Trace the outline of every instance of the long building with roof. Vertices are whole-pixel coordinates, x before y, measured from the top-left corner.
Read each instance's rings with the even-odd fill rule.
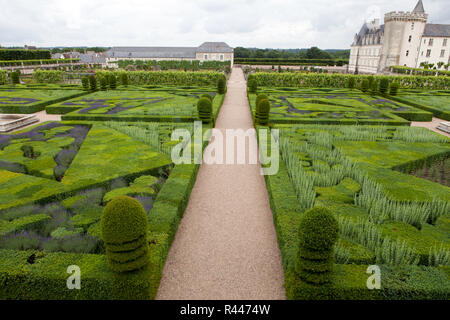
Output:
[[[113,64],[120,60],[154,60],[158,61],[165,60],[184,60],[215,61],[230,61],[232,66],[234,62],[234,49],[224,42],[205,42],[198,47],[114,47],[106,52],[108,64]]]
[[[360,31],[355,36],[351,49],[349,65],[349,72],[358,73],[381,73],[393,66],[403,66],[419,68],[422,63],[433,64],[438,68],[438,63],[442,62],[445,65],[450,63],[450,25],[446,24],[433,24],[427,23],[428,16],[425,12],[422,0],[419,0],[412,12],[391,12],[384,15],[384,24],[380,25],[379,19],[364,23]]]

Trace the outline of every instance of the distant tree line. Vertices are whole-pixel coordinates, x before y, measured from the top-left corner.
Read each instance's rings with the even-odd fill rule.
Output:
[[[51,53],[54,54],[58,53],[77,52],[84,54],[85,53],[88,51],[92,51],[98,53],[107,51],[110,48],[100,47],[65,47],[63,48],[55,48],[51,49]]]
[[[250,48],[236,47],[234,50],[234,54],[235,58],[248,58],[259,59],[263,58],[276,59],[349,59],[350,54],[350,50],[322,50],[317,47],[312,47],[308,49],[266,49]]]

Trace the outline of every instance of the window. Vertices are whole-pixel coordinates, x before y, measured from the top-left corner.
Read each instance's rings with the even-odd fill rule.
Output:
[[[422,57],[424,52],[422,50],[421,55]]]
[[[414,30],[414,21],[411,25],[411,30]]]
[[[409,54],[409,50],[406,51],[406,55],[408,58]]]
[[[408,39],[408,42],[411,42],[412,38],[411,34]]]
[[[445,56],[445,50],[441,50],[440,56],[441,58]]]
[[[426,57],[430,57],[431,55],[431,49],[428,49],[426,55]]]
[[[204,60],[208,60],[208,55],[206,53],[204,56]]]
[[[219,57],[219,58],[222,62],[224,60],[224,56],[222,53]]]
[[[433,39],[431,38],[430,37],[428,45],[431,46],[433,45]]]
[[[443,43],[442,46],[447,46],[447,39],[443,39]]]

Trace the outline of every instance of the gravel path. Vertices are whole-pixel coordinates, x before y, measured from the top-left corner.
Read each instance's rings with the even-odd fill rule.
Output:
[[[202,164],[186,211],[180,225],[166,262],[157,298],[161,300],[181,300],[185,299],[204,300],[228,300],[285,299],[283,268],[264,178],[260,173],[260,165],[212,165]],[[247,129],[253,127],[246,92],[246,83],[241,69],[234,68],[228,84],[228,91],[216,125],[224,133],[226,129]]]
[[[10,131],[9,133],[22,130],[28,127],[37,125],[37,124],[48,121],[61,121],[61,115],[59,115],[47,114],[45,110],[35,113],[36,116],[39,121],[26,126],[21,127],[17,129]]]
[[[420,127],[424,127],[429,129],[433,131],[448,137],[450,137],[450,134],[447,133],[438,129],[437,128],[440,122],[448,122],[448,121],[434,117],[433,117],[431,122],[411,122],[411,126]]]

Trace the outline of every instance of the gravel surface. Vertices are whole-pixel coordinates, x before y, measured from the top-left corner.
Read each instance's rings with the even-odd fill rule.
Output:
[[[431,122],[411,122],[411,126],[420,127],[424,127],[429,129],[433,131],[448,137],[450,137],[450,134],[447,133],[438,129],[437,128],[440,122],[449,122],[446,120],[441,119],[434,117],[433,117]]]
[[[9,133],[16,131],[22,130],[25,128],[36,125],[37,124],[48,121],[61,121],[61,115],[59,115],[47,114],[45,110],[41,111],[36,113],[35,114],[39,121],[23,127],[21,127],[15,130],[10,131]]]
[[[185,299],[202,300],[251,300],[262,299],[275,300],[285,299],[283,268],[264,178],[260,173],[260,165],[212,165],[202,164],[186,211],[180,225],[166,262],[157,298],[161,300],[181,300]],[[253,127],[251,116],[246,94],[246,83],[241,69],[234,68],[228,84],[228,91],[216,125],[220,130],[241,128],[245,130]]]

